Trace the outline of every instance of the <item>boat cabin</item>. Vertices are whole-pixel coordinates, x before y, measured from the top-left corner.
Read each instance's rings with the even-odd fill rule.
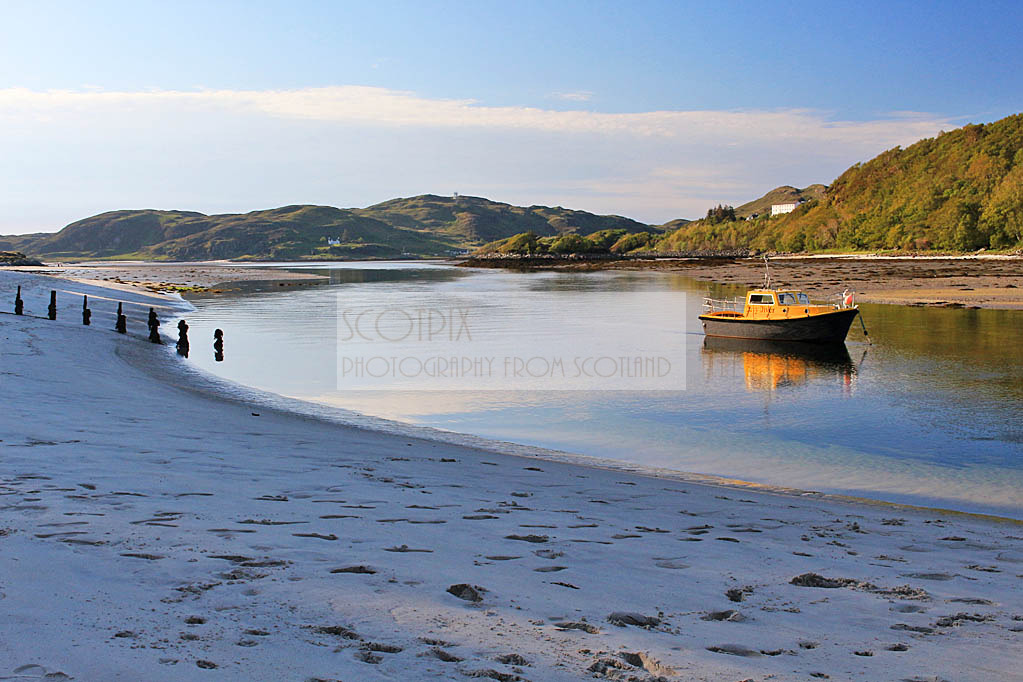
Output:
[[[834,306],[812,304],[807,294],[800,291],[760,289],[748,292],[742,315],[744,319],[761,320],[769,320],[799,318],[834,311]]]

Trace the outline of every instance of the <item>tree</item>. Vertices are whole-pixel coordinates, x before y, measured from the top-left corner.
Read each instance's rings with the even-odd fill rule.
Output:
[[[710,224],[719,224],[717,223],[736,221],[736,215],[733,207],[729,205],[720,205],[708,210],[705,220]]]

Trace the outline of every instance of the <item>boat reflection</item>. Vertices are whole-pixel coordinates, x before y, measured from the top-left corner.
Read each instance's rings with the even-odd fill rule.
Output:
[[[771,391],[818,381],[833,381],[850,392],[854,382],[856,369],[844,344],[821,345],[761,340],[739,339],[707,336],[704,340],[703,353],[705,367],[710,374],[734,373],[740,360],[747,391]]]

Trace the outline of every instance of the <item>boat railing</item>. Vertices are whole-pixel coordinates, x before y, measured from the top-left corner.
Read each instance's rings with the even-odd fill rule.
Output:
[[[851,307],[855,307],[852,291],[847,290],[842,292],[838,292],[828,295],[826,299],[826,304],[832,306],[837,309],[842,309]]]
[[[709,297],[704,297],[703,302],[703,309],[704,313],[722,312],[742,312],[744,308],[745,303],[744,299],[735,298],[729,299],[716,299]]]
[[[703,299],[703,314],[718,312],[733,312],[742,313],[745,306],[745,298],[717,299],[705,295]],[[825,306],[840,309],[854,307],[848,291],[844,292],[825,295],[823,300],[810,300],[810,306]]]

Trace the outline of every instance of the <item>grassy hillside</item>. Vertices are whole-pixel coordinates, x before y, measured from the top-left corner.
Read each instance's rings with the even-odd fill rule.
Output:
[[[426,195],[412,198],[396,199],[363,209],[342,209],[325,206],[298,205],[241,214],[208,215],[185,211],[132,210],[108,212],[72,223],[58,233],[9,238],[0,236],[0,247],[53,259],[96,258],[140,258],[161,260],[262,259],[281,260],[416,257],[442,256],[479,246],[484,242],[526,232],[549,236],[606,229],[637,232],[648,226],[619,216],[603,216],[556,207],[517,207],[476,197],[444,197]]]
[[[791,213],[773,218],[764,215],[752,221],[703,219],[688,224],[664,237],[658,245],[659,250],[674,250],[748,247],[765,250],[799,251],[899,249],[920,251],[930,249],[964,252],[986,249],[1009,250],[1023,248],[1023,115],[1015,115],[987,125],[971,125],[918,142],[904,149],[897,147],[847,170],[816,199],[810,200]]]
[[[23,252],[27,250],[25,247],[41,239],[52,235],[48,233],[35,233],[33,234],[11,236],[0,236],[0,250],[5,251],[14,251]]]
[[[634,232],[620,228],[601,230],[585,235],[572,232],[558,235],[540,236],[533,232],[522,233],[484,245],[474,252],[474,256],[497,255],[502,256],[548,255],[561,256],[575,254],[610,254],[621,255],[645,248],[662,236],[655,228]]]
[[[813,184],[803,189],[799,189],[787,185],[776,188],[759,198],[741,205],[734,209],[737,218],[745,218],[751,215],[762,215],[770,212],[771,205],[786,203],[812,200],[822,198],[827,188],[824,184]]]
[[[571,233],[585,234],[604,229],[624,229],[628,231],[639,231],[647,229],[647,225],[619,216],[600,216],[586,212],[554,207],[536,206],[520,207],[476,197],[460,196],[456,198],[424,195],[405,199],[395,199],[363,209],[357,209],[356,213],[378,219],[391,224],[414,229],[425,229],[451,238],[462,244],[480,244],[526,232],[532,232],[540,236],[549,236]]]

